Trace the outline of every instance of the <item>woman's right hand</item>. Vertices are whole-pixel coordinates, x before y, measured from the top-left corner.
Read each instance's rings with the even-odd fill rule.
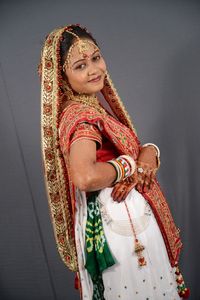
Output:
[[[114,201],[119,202],[121,202],[125,200],[131,190],[137,185],[138,181],[137,171],[135,171],[133,175],[130,177],[129,177],[123,181],[120,182],[115,184],[113,189],[111,195]]]

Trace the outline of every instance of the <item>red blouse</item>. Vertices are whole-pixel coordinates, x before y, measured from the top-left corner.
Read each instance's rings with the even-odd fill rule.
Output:
[[[97,162],[105,162],[119,156],[119,154],[117,150],[114,146],[102,133],[98,128],[97,126],[85,122],[78,124],[78,125],[75,131],[71,137],[71,140],[70,145],[71,145],[78,140],[85,139],[89,139],[95,141],[97,144],[97,153],[96,151],[97,159],[96,157]]]

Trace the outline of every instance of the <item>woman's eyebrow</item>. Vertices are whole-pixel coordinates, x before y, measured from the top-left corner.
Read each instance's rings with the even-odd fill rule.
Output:
[[[73,63],[72,67],[76,64],[80,62],[85,60],[85,58],[78,60]],[[91,55],[91,58],[96,52],[100,52],[99,51],[97,48]]]
[[[73,63],[72,67],[79,62],[86,60],[84,58],[79,60],[78,60]]]

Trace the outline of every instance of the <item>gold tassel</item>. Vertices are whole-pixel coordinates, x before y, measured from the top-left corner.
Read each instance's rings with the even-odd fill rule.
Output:
[[[124,202],[127,212],[131,227],[133,232],[135,243],[135,247],[134,251],[136,254],[138,258],[138,265],[141,267],[147,265],[147,263],[145,259],[145,258],[142,253],[145,248],[139,241],[137,238],[136,232],[134,227],[133,222],[131,218],[130,214],[126,201],[124,201]]]
[[[134,251],[138,257],[138,263],[140,267],[145,266],[147,263],[145,259],[145,258],[142,253],[145,248],[138,240],[139,239],[135,239],[135,249]]]

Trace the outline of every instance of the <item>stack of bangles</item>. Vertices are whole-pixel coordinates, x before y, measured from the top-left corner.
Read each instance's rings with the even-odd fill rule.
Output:
[[[116,172],[116,178],[113,184],[115,184],[121,181],[122,181],[133,174],[136,168],[136,164],[134,160],[131,156],[127,155],[122,155],[114,159],[107,161],[109,163],[115,168]]]
[[[132,176],[135,171],[136,167],[136,163],[132,157],[128,155],[122,155],[114,159],[107,161],[109,163],[115,168],[116,172],[116,178],[113,184],[115,184],[119,182],[124,180],[129,177]],[[151,143],[146,143],[148,144],[144,144],[142,147],[152,146],[155,148],[157,160],[157,169],[159,168],[160,164],[160,151],[158,147],[155,144]],[[139,173],[143,173],[145,171],[144,170],[140,165],[137,169],[137,170]]]

